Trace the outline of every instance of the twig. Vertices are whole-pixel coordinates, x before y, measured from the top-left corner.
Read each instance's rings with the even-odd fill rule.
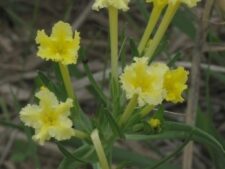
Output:
[[[210,15],[214,2],[214,0],[207,0],[205,6],[202,17],[200,23],[197,36],[196,43],[193,56],[192,61],[191,80],[191,85],[188,100],[187,110],[186,117],[186,123],[192,125],[194,125],[195,121],[196,111],[199,98],[199,89],[200,83],[199,85],[200,79],[200,71],[201,59],[203,55],[204,51],[204,46],[205,46],[208,29],[209,19]],[[183,169],[192,169],[193,157],[193,142],[191,142],[185,149],[183,157]]]
[[[204,51],[207,52],[224,52],[225,50],[225,43],[210,44],[209,42],[209,44],[205,44]]]
[[[215,65],[211,65],[210,63],[210,65],[202,63],[200,64],[200,68],[205,70],[206,68],[206,70],[209,69],[211,71],[221,73],[225,73],[225,67]],[[178,66],[182,66],[186,68],[192,68],[192,63],[188,62],[183,62],[182,61],[174,63]]]
[[[94,1],[93,0],[90,2],[89,3],[81,14],[72,25],[73,28],[75,29],[79,29],[80,27],[81,26],[88,16],[91,10],[91,6],[92,7]]]

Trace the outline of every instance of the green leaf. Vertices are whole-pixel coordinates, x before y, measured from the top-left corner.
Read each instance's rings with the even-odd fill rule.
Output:
[[[113,131],[115,135],[117,135],[121,138],[125,138],[124,134],[122,133],[117,123],[114,118],[110,112],[107,111],[109,110],[105,110],[107,119],[108,119],[110,125],[112,130]]]
[[[95,152],[93,147],[89,145],[85,144],[84,145],[75,150],[72,154],[73,156],[78,157],[84,161],[86,161],[90,163],[97,160],[98,159],[94,159],[95,156],[94,152]],[[63,158],[65,159],[63,159],[58,167],[58,169],[70,169],[79,168],[77,167],[81,165],[81,163],[80,162],[72,160],[66,157]]]
[[[196,141],[199,141],[201,143],[207,144],[213,147],[218,149],[219,150],[225,155],[225,151],[223,145],[215,138],[211,135],[204,131],[196,127],[191,126],[184,124],[173,122],[166,122],[165,128],[169,130],[179,131],[183,131],[188,132],[191,130],[193,130],[193,136],[196,136],[192,138]]]
[[[219,140],[223,145],[225,148],[225,141],[223,137],[219,135],[219,134],[214,126],[212,119],[208,113],[203,113],[199,110],[197,113],[197,116],[196,125],[200,128],[213,136]],[[208,150],[212,159],[213,159],[214,165],[218,169],[224,169],[225,163],[225,157],[222,152],[209,146],[207,146],[207,150]]]
[[[26,160],[29,156],[29,154],[27,150],[27,144],[29,143],[22,141],[20,141],[16,140],[13,147],[12,152],[12,154],[10,158],[15,162],[21,162]]]
[[[127,43],[128,39],[126,35],[125,36],[125,31],[123,31],[122,37],[120,50],[119,53],[119,59],[121,60],[121,64],[122,70],[123,70],[127,63],[126,62],[126,55],[127,57],[126,52]]]
[[[110,85],[111,92],[112,102],[109,106],[108,104],[109,111],[111,108],[111,111],[113,115],[113,116],[117,117],[121,112],[121,91],[120,87],[118,83],[118,81],[117,81],[113,78],[111,78]]]
[[[161,160],[152,167],[148,167],[145,169],[154,169],[158,168],[163,165],[167,162],[168,162],[173,158],[180,153],[181,153],[184,148],[189,142],[193,134],[193,130],[192,130],[189,135],[186,139],[183,144],[178,147],[175,151]]]
[[[65,148],[64,147],[60,142],[56,142],[57,145],[59,149],[64,155],[65,157],[72,161],[78,161],[83,163],[87,163],[87,162],[83,160],[76,157],[72,154]]]
[[[53,92],[54,92],[55,95],[62,101],[66,100],[67,96],[66,91],[64,87],[64,84],[60,82],[62,82],[62,81],[60,77],[60,75],[58,75],[56,66],[55,67],[55,73],[57,78],[60,83],[53,83],[53,81],[44,73],[40,71],[38,73],[38,77],[36,79],[36,83],[39,88],[42,86],[46,86],[47,88]]]
[[[139,57],[140,56],[138,50],[137,46],[135,42],[131,37],[129,40],[129,42],[131,51],[131,55],[134,57]]]
[[[151,135],[126,135],[126,138],[129,140],[134,140],[138,141],[143,140],[154,140],[173,139],[185,139],[192,130],[193,130],[193,135],[191,139],[198,142],[205,144],[217,149],[218,150],[222,153],[225,154],[225,151],[223,145],[216,139],[211,135],[200,129],[199,128],[190,126],[185,124],[173,122],[165,121],[163,126],[164,130],[162,133]]]
[[[94,78],[87,63],[83,62],[83,66],[88,78],[90,82],[92,87],[93,87],[96,92],[99,99],[102,103],[102,104],[107,105],[108,103],[108,99],[103,92],[103,91],[97,83]]]
[[[163,125],[164,121],[164,109],[163,105],[160,105],[159,108],[153,116],[153,118],[156,118],[160,120]]]
[[[23,126],[16,124],[14,124],[14,123],[3,120],[0,120],[0,124],[4,126],[12,128],[17,129],[21,131],[25,130],[24,129]]]

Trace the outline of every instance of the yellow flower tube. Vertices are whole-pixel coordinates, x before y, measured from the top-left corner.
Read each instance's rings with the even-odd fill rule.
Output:
[[[150,17],[146,28],[144,33],[138,46],[138,50],[139,54],[141,54],[145,48],[151,34],[158,20],[162,10],[162,8],[154,8],[152,12],[151,17]]]
[[[169,5],[161,23],[158,30],[157,31],[155,35],[151,41],[149,45],[149,47],[145,53],[144,56],[148,56],[151,60],[151,58],[153,55],[159,44],[165,33],[168,28],[168,27],[171,22],[181,3],[186,4],[189,8],[196,6],[198,2],[202,1],[200,0],[169,0],[168,3]],[[147,0],[147,2],[156,2],[160,3],[159,1],[151,0]]]
[[[95,0],[94,5],[93,3],[92,9],[98,11],[103,8],[108,8],[109,20],[110,39],[111,55],[111,74],[116,83],[118,83],[118,10],[126,11],[129,9],[128,5],[130,1],[131,0]]]
[[[163,0],[165,1],[153,1],[153,5],[153,9],[150,17],[149,18],[147,26],[144,33],[138,46],[138,50],[139,54],[141,54],[145,48],[150,37],[156,24],[159,19],[161,13],[164,8],[167,4],[168,3],[167,0]],[[152,1],[146,1],[148,2],[152,2]]]
[[[172,20],[177,10],[180,5],[180,1],[178,1],[173,4],[169,4],[169,5],[164,16],[160,25],[155,35],[151,41],[148,48],[147,49],[144,55],[145,56],[149,57],[150,60],[159,44],[165,33],[168,28],[168,27]]]
[[[68,97],[71,97],[69,98],[73,99],[75,106],[75,108],[78,112],[79,106],[79,105],[76,95],[75,96],[75,91],[74,91],[70,77],[69,71],[67,66],[60,63],[59,64],[60,70],[63,80],[65,87]]]
[[[155,106],[154,106],[150,104],[151,105],[146,105],[140,112],[141,117],[145,117],[147,114],[153,110]]]
[[[112,6],[109,6],[108,9],[109,17],[110,37],[111,55],[111,71],[113,79],[117,82],[118,82],[118,9]]]
[[[91,138],[95,149],[100,163],[101,169],[110,169],[107,159],[105,154],[104,149],[102,145],[101,141],[99,137],[99,134],[97,129],[95,129],[91,134]]]
[[[134,95],[132,99],[130,100],[121,117],[119,120],[119,125],[121,126],[127,121],[137,105],[138,99],[137,101],[138,97],[137,95]]]

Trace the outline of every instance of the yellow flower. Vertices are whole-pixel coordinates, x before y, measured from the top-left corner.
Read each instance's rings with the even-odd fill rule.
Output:
[[[127,98],[130,99],[134,96],[137,95],[138,99],[138,103],[140,107],[146,104],[155,105],[157,105],[161,103],[164,98],[165,94],[165,89],[164,91],[163,85],[164,75],[168,68],[165,64],[161,63],[152,63],[149,67],[148,63],[148,59],[147,57],[144,57],[140,58],[134,58],[135,62],[125,68],[124,73],[120,76],[120,80],[122,84],[122,88],[125,90]]]
[[[165,99],[174,103],[182,102],[184,100],[182,97],[182,93],[186,88],[187,90],[187,85],[185,84],[187,81],[189,72],[187,71],[182,67],[177,67],[179,68],[172,70],[168,70],[170,71],[166,72],[164,82],[164,87],[166,90],[166,95]]]
[[[39,105],[31,105],[29,104],[21,110],[20,114],[20,118],[25,124],[27,126],[31,127],[35,129],[35,134],[33,137],[33,139],[43,145],[45,141],[46,141],[53,137],[57,140],[63,140],[71,138],[75,133],[73,129],[72,128],[72,123],[70,119],[68,117],[70,114],[70,109],[73,105],[73,103],[72,99],[68,99],[64,102],[59,102],[54,94],[46,88],[42,87],[40,91],[36,93],[36,97],[40,100]]]
[[[92,7],[93,10],[99,11],[99,9],[103,8],[107,8],[111,6],[119,10],[127,11],[129,9],[128,4],[130,0],[95,0],[95,2]]]
[[[159,128],[161,125],[161,123],[159,119],[157,118],[151,118],[148,122],[149,125],[154,129]]]
[[[59,21],[53,26],[51,36],[46,35],[45,31],[44,30],[40,30],[37,32],[36,43],[39,44],[37,55],[42,58],[46,60],[50,60],[54,61],[59,62],[65,65],[72,64],[76,64],[78,56],[78,51],[80,47],[80,39],[79,32],[75,31],[74,38],[71,26],[67,23],[65,23],[61,21]]]
[[[191,8],[196,6],[198,2],[202,1],[200,0],[169,0],[169,2],[173,4],[177,3],[181,2],[179,3],[184,3],[185,4],[189,7]]]

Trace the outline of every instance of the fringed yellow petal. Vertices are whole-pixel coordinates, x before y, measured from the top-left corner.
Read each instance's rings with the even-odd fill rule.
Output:
[[[56,112],[59,114],[61,114],[65,116],[69,116],[70,114],[70,107],[74,106],[73,105],[73,100],[72,99],[68,99],[64,102],[62,102],[59,104],[57,106]]]
[[[73,35],[72,29],[70,25],[67,23],[60,21],[55,24],[54,25],[52,29],[51,37],[54,38],[61,40],[68,38],[69,38],[70,40]]]
[[[39,103],[41,107],[45,108],[49,108],[50,106],[54,106],[58,104],[58,101],[55,95],[45,87],[41,87],[40,91],[39,91],[34,95],[39,99]]]
[[[182,67],[178,67],[178,68],[173,70],[169,70],[165,75],[164,83],[164,87],[166,90],[166,96],[165,98],[166,100],[174,103],[183,102],[182,94],[185,89],[187,89],[187,85],[186,84],[188,77],[188,71],[187,71]]]
[[[40,117],[40,114],[41,110],[39,106],[35,105],[31,105],[29,104],[21,110],[20,114],[20,118],[25,124],[27,126],[35,128],[40,126],[41,125],[39,121],[36,120]]]

